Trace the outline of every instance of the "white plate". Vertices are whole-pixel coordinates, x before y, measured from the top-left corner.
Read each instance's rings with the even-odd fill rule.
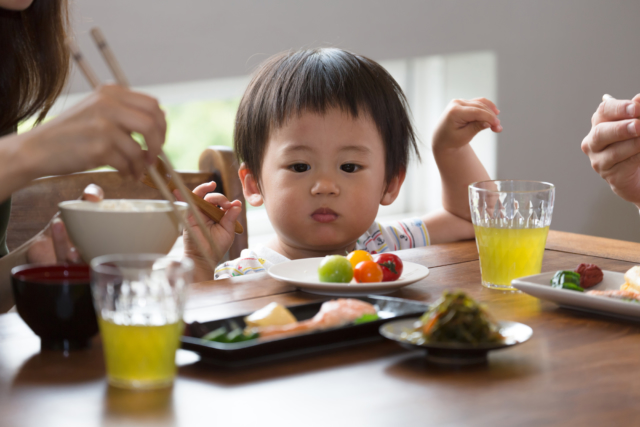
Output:
[[[423,279],[429,275],[429,269],[421,265],[409,262],[403,262],[403,272],[400,278],[394,282],[350,283],[328,283],[319,281],[317,272],[319,264],[325,258],[307,258],[280,263],[269,268],[268,274],[276,279],[290,283],[307,292],[321,295],[342,296],[364,296],[372,294],[384,294],[393,292],[398,289]]]
[[[554,302],[562,306],[583,311],[602,313],[618,317],[631,318],[635,320],[640,320],[640,304],[569,290],[552,288],[550,282],[557,271],[519,278],[512,281],[514,287],[528,294],[538,298]],[[603,271],[604,275],[603,281],[597,285],[586,290],[619,290],[621,285],[625,282],[624,273],[608,271]]]

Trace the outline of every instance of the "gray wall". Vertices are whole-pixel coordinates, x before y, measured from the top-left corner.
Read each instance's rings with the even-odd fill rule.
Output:
[[[95,25],[101,26],[134,85],[149,85],[247,74],[263,59],[282,50],[293,48],[334,45],[381,60],[476,50],[494,50],[498,58],[498,104],[504,129],[498,140],[498,177],[545,180],[557,184],[557,200],[552,229],[640,241],[640,220],[637,209],[617,198],[592,169],[578,146],[590,127],[590,118],[604,92],[626,99],[640,92],[640,2],[633,0],[485,0],[436,0],[414,1],[382,0],[263,1],[181,0],[74,0],[74,26],[81,47],[96,65],[101,63],[89,42],[88,29]],[[71,83],[71,92],[88,90],[87,86],[76,74]],[[106,78],[107,72],[102,67],[98,72]]]

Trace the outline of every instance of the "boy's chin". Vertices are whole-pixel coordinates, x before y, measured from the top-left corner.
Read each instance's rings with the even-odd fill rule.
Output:
[[[359,237],[345,236],[331,236],[326,233],[314,236],[309,236],[305,239],[304,243],[310,250],[327,251],[329,252],[337,250],[341,250],[354,242]]]

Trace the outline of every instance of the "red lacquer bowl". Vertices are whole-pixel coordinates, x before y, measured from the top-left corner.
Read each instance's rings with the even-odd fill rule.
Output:
[[[90,287],[90,268],[86,265],[25,265],[12,268],[12,282],[15,302],[19,315],[41,340],[41,349],[70,350],[90,347],[91,339],[98,331],[98,327]]]

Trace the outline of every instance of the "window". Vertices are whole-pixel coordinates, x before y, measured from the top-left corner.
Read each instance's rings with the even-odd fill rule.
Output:
[[[402,86],[409,101],[416,130],[420,140],[421,163],[412,160],[404,185],[398,198],[392,205],[381,207],[378,217],[381,221],[420,215],[441,207],[440,177],[430,149],[431,137],[440,116],[450,99],[485,97],[496,101],[496,58],[493,52],[476,52],[405,59],[380,62]],[[234,118],[241,97],[250,79],[249,75],[239,77],[135,88],[158,98],[166,112],[169,125],[165,150],[177,169],[196,170],[198,157],[203,148],[212,145],[232,145]],[[248,207],[247,211],[250,246],[263,243],[273,237],[274,232],[264,209]],[[471,144],[492,178],[496,176],[496,135],[485,130],[477,136]],[[50,114],[55,115],[84,98],[88,94],[75,94],[59,99]]]

